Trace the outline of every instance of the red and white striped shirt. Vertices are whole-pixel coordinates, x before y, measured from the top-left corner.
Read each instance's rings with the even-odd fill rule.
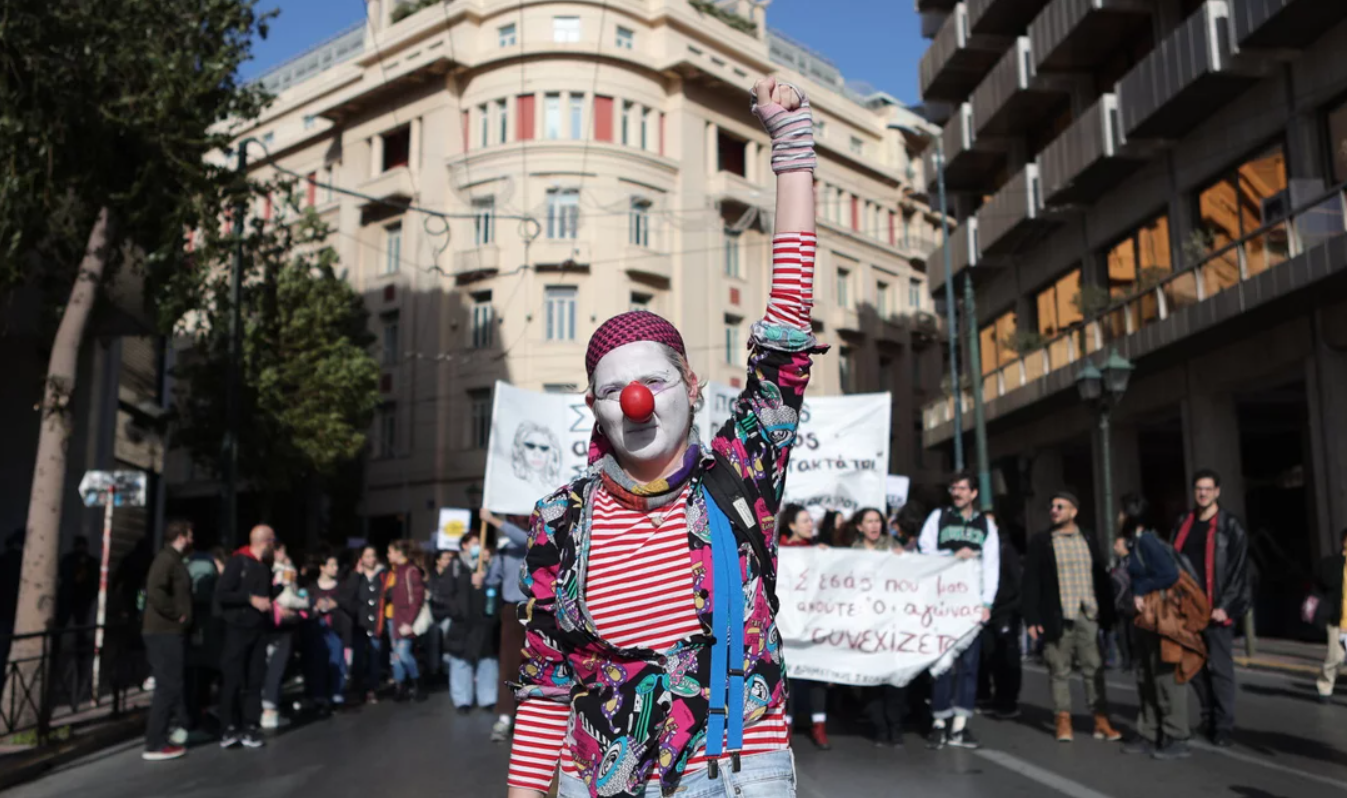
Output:
[[[690,554],[687,543],[686,490],[673,504],[649,514],[626,509],[601,488],[596,489],[589,566],[586,581],[586,600],[598,631],[616,646],[664,650],[701,630],[693,598]],[[508,785],[547,792],[559,760],[564,773],[578,776],[578,769],[564,748],[570,706],[533,697],[522,702],[518,708]],[[817,238],[813,232],[781,233],[774,236],[772,285],[765,320],[807,332],[811,330],[814,262]],[[761,719],[745,728],[743,756],[789,748],[789,734],[783,705],[773,705]],[[691,755],[685,774],[707,767],[703,746]]]

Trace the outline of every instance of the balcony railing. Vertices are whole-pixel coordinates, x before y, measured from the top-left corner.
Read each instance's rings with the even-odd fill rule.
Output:
[[[1231,11],[1235,40],[1240,48],[1300,48],[1308,45],[1347,16],[1347,2],[1333,0],[1233,0]]]
[[[1042,192],[1037,164],[1030,163],[1006,183],[977,213],[982,256],[1010,253],[1022,248],[1027,237],[1050,222],[1044,218]]]
[[[1049,205],[1066,205],[1091,202],[1131,173],[1141,161],[1123,153],[1124,138],[1121,129],[1116,95],[1109,93],[1102,96],[1051,143],[1043,150],[1038,159],[1045,203]]]
[[[1027,24],[1034,18],[1048,0],[967,0],[970,26],[972,32],[998,35],[1013,36],[1022,32]]]
[[[1040,84],[1034,79],[1036,75],[1030,39],[1024,35],[1016,39],[1013,45],[978,86],[972,96],[973,115],[977,136],[1006,136],[1018,134],[1040,123],[1065,97],[1065,93],[1059,89]]]
[[[1108,305],[1072,327],[984,376],[984,401],[994,400],[1079,362],[1083,357],[1168,319],[1173,314],[1217,298],[1333,238],[1347,233],[1347,183],[1343,183],[1300,204],[1295,210],[1274,218],[1246,235],[1161,278],[1146,281],[1134,292],[1114,298]],[[954,397],[946,396],[922,408],[924,429],[933,430],[952,420]],[[1321,267],[1301,275],[1287,274],[1288,285],[1295,288],[1324,275]],[[965,390],[960,396],[966,407],[971,407],[971,396]]]
[[[1232,57],[1227,3],[1222,0],[1208,0],[1118,82],[1117,89],[1124,133],[1129,138],[1179,138],[1250,85],[1254,77],[1242,73],[1235,67]]]
[[[978,243],[978,218],[970,217],[951,231],[949,240],[937,246],[931,253],[928,259],[928,283],[932,296],[943,296],[942,292],[945,278],[944,267],[944,248],[949,247],[951,265],[950,272],[952,277],[956,277],[964,269],[978,265],[980,250]]]
[[[1114,55],[1116,42],[1127,40],[1136,29],[1148,22],[1151,8],[1147,0],[1052,0],[1028,27],[1039,71],[1090,71]]]
[[[974,133],[974,116],[971,103],[963,103],[956,107],[955,112],[947,122],[941,132],[941,143],[944,151],[946,188],[950,191],[973,190],[985,184],[987,177],[997,171],[1005,157],[1005,151],[980,145]],[[923,155],[928,194],[934,195],[937,191],[939,175],[938,164],[938,149],[933,142],[926,149]]]
[[[966,3],[960,2],[946,18],[919,62],[919,76],[923,99],[929,101],[959,102],[965,99],[999,57],[1001,49],[995,43],[974,38],[970,33]]]

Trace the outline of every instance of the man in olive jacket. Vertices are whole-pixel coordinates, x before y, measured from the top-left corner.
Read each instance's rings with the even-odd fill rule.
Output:
[[[155,689],[147,724],[145,749],[141,757],[149,762],[182,757],[186,749],[169,741],[171,717],[182,702],[184,674],[185,633],[191,623],[192,605],[191,580],[183,560],[194,539],[191,524],[175,520],[167,525],[165,533],[166,544],[151,563],[146,582],[142,635],[149,663],[155,682]]]

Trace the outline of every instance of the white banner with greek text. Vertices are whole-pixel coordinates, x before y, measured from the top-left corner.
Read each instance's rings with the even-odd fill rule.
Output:
[[[778,626],[783,642],[788,675],[795,678],[862,686],[887,684],[901,687],[925,671],[944,672],[979,633],[982,607],[980,601],[981,567],[980,560],[842,549],[786,548],[780,549],[777,591],[780,603]]]

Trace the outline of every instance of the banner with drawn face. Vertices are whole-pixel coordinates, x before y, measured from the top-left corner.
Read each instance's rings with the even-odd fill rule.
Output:
[[[587,466],[588,445],[593,425],[593,417],[581,394],[557,394],[529,391],[498,381],[495,387],[494,404],[483,500],[483,505],[493,513],[529,515],[537,501],[581,474]]]

